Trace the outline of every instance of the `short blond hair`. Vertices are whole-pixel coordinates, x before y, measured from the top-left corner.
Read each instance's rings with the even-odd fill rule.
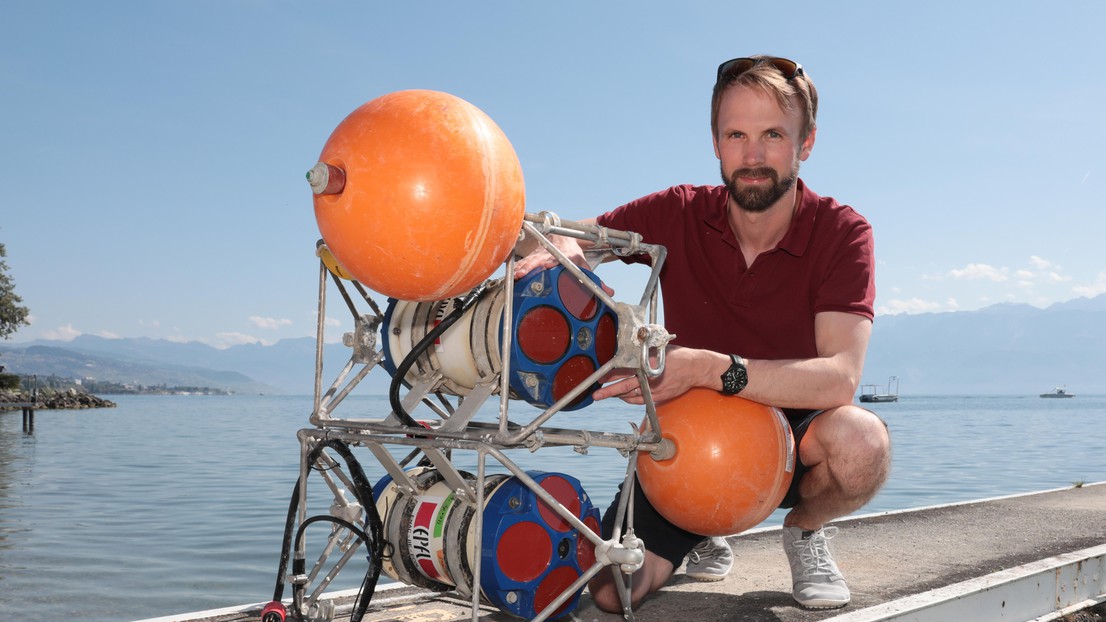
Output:
[[[776,99],[781,109],[788,111],[794,110],[797,101],[804,118],[800,133],[800,139],[805,140],[815,128],[818,102],[817,91],[809,75],[803,71],[789,80],[771,62],[757,62],[753,67],[735,76],[721,75],[714,85],[712,98],[711,119],[712,136],[718,137],[718,116],[722,97],[726,90],[734,86],[758,87]],[[750,57],[759,61],[768,61],[771,57],[761,55]]]

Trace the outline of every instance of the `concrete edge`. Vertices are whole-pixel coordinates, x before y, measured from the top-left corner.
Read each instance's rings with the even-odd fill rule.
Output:
[[[132,622],[182,622],[188,620],[206,619],[247,614],[253,611],[260,611],[269,601],[191,612],[185,612],[153,618],[137,620]],[[402,583],[379,584],[375,589],[373,603],[399,601],[439,594]],[[360,588],[351,589],[332,592],[327,592],[325,596],[329,600],[339,600],[356,597]],[[393,591],[398,592],[402,590],[411,590],[412,594],[404,594],[386,595],[385,593]],[[291,605],[291,598],[286,598],[281,601],[287,606]],[[375,598],[382,595],[386,597],[380,599]]]
[[[898,620],[909,620],[919,622],[938,622],[950,620],[1015,620],[1029,622],[1047,622],[1106,600],[1106,544],[1036,561],[1002,571],[829,618],[823,622],[882,622]]]
[[[832,520],[829,524],[837,524],[882,517],[913,513],[930,510],[963,506],[1038,495],[1066,491],[1078,488],[1087,488],[1106,484],[1106,480],[1100,481],[1049,489],[1004,495],[980,499],[976,499],[902,509],[862,514],[851,515]],[[781,530],[781,526],[777,525],[750,529],[730,537],[767,533]]]
[[[885,617],[848,617],[893,606],[922,608],[917,604],[911,604],[913,599],[930,598],[928,606],[932,607],[940,602],[940,597],[935,593],[977,583],[982,585],[972,588],[965,587],[964,595],[973,590],[985,589],[984,583],[993,580],[1000,575],[1042,564],[1055,569],[1057,560],[1083,552],[1076,552],[1042,560],[961,583],[864,609],[828,619],[837,622],[863,622],[894,619]],[[1106,481],[1050,489],[905,509],[849,516],[831,521],[836,524],[942,508],[954,507],[1066,491],[1074,488],[1106,485]],[[239,615],[261,610],[269,601],[136,620],[132,622],[179,622]],[[375,605],[439,596],[439,593],[396,582],[379,584],[376,588],[373,601]],[[353,589],[326,593],[327,600],[340,600],[355,597],[359,589]],[[768,533],[781,530],[781,526],[767,526],[748,530],[737,535]],[[1023,618],[1035,622],[1045,622],[1055,618]],[[1088,606],[1105,601],[1105,596],[1097,601],[1083,604]],[[962,598],[954,594],[945,598]],[[286,605],[291,603],[291,599],[283,599]],[[1102,554],[1106,559],[1106,549]]]

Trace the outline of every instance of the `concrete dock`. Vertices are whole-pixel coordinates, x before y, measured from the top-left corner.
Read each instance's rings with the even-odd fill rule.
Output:
[[[737,559],[733,572],[723,581],[706,583],[690,580],[679,570],[668,586],[634,610],[636,621],[711,620],[797,622],[832,620],[836,622],[993,620],[1045,622],[1106,602],[1106,481],[1070,488],[906,511],[859,516],[834,522],[840,531],[829,545],[852,590],[852,603],[844,609],[815,611],[800,608],[791,597],[790,575],[778,528],[760,529],[729,538]],[[448,622],[473,619],[468,602],[406,586],[380,586],[364,621]],[[258,622],[261,604],[231,609],[163,617],[155,621]],[[623,617],[598,611],[585,593],[570,619],[589,622],[615,622]],[[518,619],[492,609],[481,609],[478,619],[499,622]],[[338,620],[349,609],[338,602]]]

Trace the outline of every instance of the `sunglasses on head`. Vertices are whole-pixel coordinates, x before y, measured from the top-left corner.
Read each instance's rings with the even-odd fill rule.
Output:
[[[778,70],[787,81],[805,75],[802,66],[798,63],[788,59],[777,57],[767,57],[753,58],[743,57],[729,60],[720,64],[718,68],[717,81],[732,80],[759,64],[768,64]]]

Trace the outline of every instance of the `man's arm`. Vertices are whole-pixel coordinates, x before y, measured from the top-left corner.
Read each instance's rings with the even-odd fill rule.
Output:
[[[860,315],[841,312],[822,312],[815,317],[815,334],[818,353],[817,358],[788,360],[746,360],[749,379],[747,387],[738,395],[744,398],[778,407],[825,409],[851,403],[859,384],[872,324],[870,320]],[[663,401],[680,395],[694,387],[703,387],[721,391],[721,376],[730,366],[729,353],[718,353],[706,350],[670,346],[666,353],[665,372],[651,383],[653,400]],[[639,384],[634,376],[607,385],[593,394],[596,399],[619,397],[631,403],[644,403],[635,390]]]
[[[783,408],[801,408],[824,409],[851,403],[859,384],[871,331],[872,321],[863,316],[844,312],[822,312],[815,316],[815,337],[818,357],[810,359],[784,360],[746,360],[749,382],[739,396],[755,401]],[[730,366],[729,354],[669,345],[666,352],[665,373],[651,382],[653,400],[662,401],[678,396],[695,386],[721,390],[721,376]],[[644,403],[639,393],[634,394],[639,382],[632,376],[608,384],[593,394],[595,399],[619,397],[631,403]],[[514,275],[516,279],[539,267],[552,267],[558,263],[543,247],[516,261]],[[554,235],[549,239],[576,264],[587,266],[582,250],[591,245],[590,241]],[[595,217],[579,222],[596,225]]]
[[[740,395],[752,400],[780,407],[826,409],[851,403],[859,385],[872,325],[871,320],[856,314],[841,312],[822,312],[815,317],[815,334],[818,358],[800,360],[754,360],[747,363],[750,384]]]

